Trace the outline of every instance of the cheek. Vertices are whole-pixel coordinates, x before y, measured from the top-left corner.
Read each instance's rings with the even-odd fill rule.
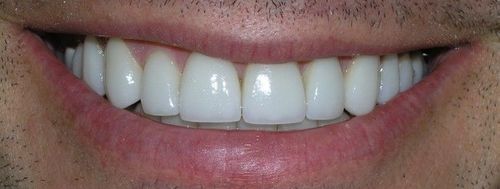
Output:
[[[500,48],[485,48],[473,56],[470,60],[474,66],[470,66],[471,72],[456,80],[454,84],[443,90],[449,91],[445,96],[420,123],[421,132],[407,136],[400,144],[405,147],[394,155],[390,162],[386,162],[380,172],[382,176],[377,181],[395,184],[394,188],[430,188],[441,186],[436,188],[446,188],[457,185],[468,186],[472,183],[489,189],[488,183],[495,183],[498,178],[498,170],[500,166],[500,138],[498,134],[500,130],[500,89]],[[403,183],[410,184],[425,184],[418,187],[409,187]],[[389,178],[397,178],[405,183],[392,182]]]
[[[491,42],[487,44],[490,47],[481,54],[477,56],[477,61],[481,62],[481,66],[476,67],[474,71],[460,84],[462,92],[449,103],[455,105],[450,108],[450,112],[455,109],[454,113],[450,114],[451,120],[455,117],[455,126],[449,125],[450,131],[453,136],[453,129],[459,129],[455,132],[463,132],[464,138],[455,137],[455,146],[460,150],[452,170],[456,172],[456,185],[467,186],[472,180],[476,180],[475,182],[478,187],[488,188],[493,187],[491,183],[498,183],[500,164],[500,139],[498,136],[500,129],[500,47],[500,43]]]
[[[65,112],[61,110],[49,86],[44,83],[41,77],[41,68],[39,63],[25,51],[21,40],[22,32],[9,24],[0,22],[0,129],[0,167],[0,176],[7,179],[2,180],[2,184],[23,188],[33,188],[32,185],[44,188],[53,188],[54,184],[61,187],[54,188],[67,188],[76,181],[80,181],[84,178],[94,180],[105,177],[99,170],[99,165],[77,141],[72,129],[72,118],[67,116]]]

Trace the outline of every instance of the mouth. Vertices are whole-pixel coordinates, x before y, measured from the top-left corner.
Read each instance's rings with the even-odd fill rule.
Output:
[[[245,63],[234,64],[229,61],[154,43],[114,38],[76,37],[75,46],[46,45],[31,34],[25,41],[32,46],[32,51],[43,65],[48,80],[62,99],[64,110],[74,116],[76,129],[84,142],[90,144],[106,162],[117,166],[149,171],[162,179],[183,182],[195,178],[186,183],[206,184],[210,185],[223,180],[236,186],[259,177],[271,181],[280,178],[302,179],[321,175],[325,171],[323,167],[334,168],[354,164],[365,161],[375,161],[394,151],[402,137],[419,130],[418,123],[432,112],[432,108],[436,101],[441,100],[443,89],[451,79],[448,75],[456,75],[468,65],[464,60],[474,49],[473,43],[451,48],[426,49],[389,55],[362,55],[322,58],[305,62],[265,64]],[[175,82],[169,84],[169,94],[147,94],[158,90],[143,91],[153,81]],[[146,110],[144,96],[153,96],[150,110]],[[226,86],[223,97],[218,96],[221,92],[212,92],[216,86]],[[148,70],[148,66],[163,61],[165,67]],[[124,89],[111,88],[112,84],[120,86],[119,82],[128,82]],[[153,72],[163,69],[176,79],[164,78],[166,74]],[[292,99],[293,104],[275,102],[281,99]],[[345,101],[333,103],[335,96],[342,96]],[[236,107],[236,113],[227,108],[221,108],[229,104]],[[224,78],[213,83],[211,79],[214,75]],[[141,87],[130,87],[131,83],[141,83]],[[259,81],[258,77],[266,77],[271,81]],[[265,94],[267,87],[272,89],[273,94]],[[307,175],[296,173],[301,170],[308,170]],[[272,101],[257,95],[269,95]],[[167,64],[179,70],[168,70]],[[114,69],[126,69],[114,74]],[[111,56],[121,61],[116,64]],[[325,97],[316,91],[324,91]],[[101,68],[95,69],[97,61]],[[172,87],[177,81],[180,86]],[[95,81],[104,87],[100,89]],[[112,48],[122,48],[123,52]],[[171,92],[173,87],[179,92]],[[103,60],[95,61],[96,56]],[[161,95],[162,100],[154,98]],[[234,105],[235,100],[242,103]],[[232,100],[239,97],[244,99]]]
[[[475,42],[467,42],[467,35],[459,35],[459,39],[416,38],[400,45],[398,40],[389,40],[385,43],[365,40],[376,35],[355,35],[337,31],[331,32],[341,37],[322,36],[293,43],[282,38],[296,39],[292,36],[281,35],[267,43],[257,42],[250,37],[220,36],[216,29],[198,34],[189,24],[177,25],[134,21],[108,26],[101,22],[82,17],[81,23],[73,23],[61,19],[57,27],[46,21],[32,22],[29,26],[38,32],[25,31],[22,40],[44,74],[45,81],[57,98],[55,102],[74,120],[74,129],[80,141],[99,157],[104,165],[143,182],[162,182],[185,187],[210,186],[230,187],[244,186],[253,187],[290,186],[322,180],[355,180],[354,173],[374,171],[376,165],[398,150],[405,137],[424,129],[421,123],[433,112],[433,108],[449,94],[447,87],[471,65],[465,60],[480,47]],[[173,32],[194,36],[170,36]],[[145,25],[131,27],[133,23]],[[63,32],[76,34],[53,34]]]
[[[191,128],[231,130],[289,131],[310,129],[347,121],[354,117],[366,115],[416,85],[436,67],[436,57],[452,48],[434,48],[396,54],[375,55],[336,56],[305,61],[266,63],[236,62],[155,43],[117,38],[98,38],[94,36],[86,36],[40,33],[48,46],[66,67],[68,71],[85,83],[97,95],[107,99],[113,107],[127,110],[148,119],[170,125]]]

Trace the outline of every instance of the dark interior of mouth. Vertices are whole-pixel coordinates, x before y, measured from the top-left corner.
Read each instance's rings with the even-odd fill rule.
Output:
[[[344,109],[342,115],[332,119],[317,119],[311,120],[308,116],[304,115],[304,120],[300,122],[286,123],[272,123],[268,124],[248,123],[242,117],[240,121],[223,122],[219,123],[212,120],[205,122],[188,121],[184,120],[182,115],[172,115],[164,116],[150,115],[144,112],[139,99],[137,102],[132,103],[123,109],[130,111],[149,119],[171,125],[181,126],[194,128],[211,129],[236,130],[253,130],[276,131],[284,131],[309,129],[346,121],[355,116],[362,116],[357,113]],[[432,72],[438,65],[439,57],[455,47],[448,47],[436,47],[395,54],[399,61],[399,68],[402,69],[401,62],[406,54],[409,59],[409,65],[413,66],[411,87],[417,84],[421,79],[415,80],[417,74],[413,65],[414,59],[420,58],[425,71],[420,77],[424,77]],[[65,52],[68,48],[75,49],[80,44],[84,43],[86,36],[83,35],[69,34],[49,33],[38,31],[32,31],[42,38],[53,51],[55,55],[65,64]],[[380,97],[383,83],[382,82],[383,59],[385,55],[377,55],[381,58],[378,67],[378,74],[377,88],[380,90],[378,95]],[[343,78],[347,80],[346,76],[352,62],[357,56],[347,57],[347,61],[340,61],[342,68]],[[307,87],[307,81],[303,75],[304,70],[313,60],[312,61],[300,62],[297,64],[301,71],[301,79]],[[97,38],[100,45],[105,47],[108,39],[104,38]],[[375,108],[386,103],[390,103],[390,98],[389,101],[380,102],[376,102]],[[243,76],[239,75],[239,84],[244,85]],[[102,98],[110,98],[105,93]],[[403,92],[408,89],[401,90],[401,85],[399,93]],[[306,97],[305,102],[306,106],[309,104]],[[396,93],[391,99],[397,96]],[[165,46],[159,44],[157,46]],[[303,96],[307,97],[307,93]],[[182,84],[182,77],[180,75]]]

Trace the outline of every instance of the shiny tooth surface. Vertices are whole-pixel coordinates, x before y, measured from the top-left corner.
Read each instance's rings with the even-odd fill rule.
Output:
[[[237,128],[237,123],[235,122],[228,122],[224,123],[198,123],[198,128],[207,129],[211,129],[228,130],[236,130]]]
[[[422,55],[419,53],[413,53],[411,56],[411,63],[413,70],[414,75],[413,76],[413,84],[415,84],[422,80],[422,78],[424,75],[424,61]]]
[[[318,127],[318,121],[314,120],[305,119],[304,121],[297,123],[288,124],[282,125],[278,125],[277,128],[278,131],[288,131],[299,130],[303,130],[307,129],[314,128]]]
[[[325,59],[318,59],[311,62],[307,65],[303,75],[304,80],[307,108],[306,115],[308,119],[315,120],[330,120],[338,117],[343,113],[344,107],[344,83],[342,71],[339,62],[337,58],[329,58]]]
[[[175,125],[177,126],[181,126],[189,128],[197,128],[198,126],[198,124],[194,122],[190,122],[182,120],[179,115],[175,115],[177,116],[165,116],[161,117],[161,122],[167,124]]]
[[[82,74],[83,79],[91,89],[92,89],[98,94],[102,96],[105,94],[104,79],[105,64],[104,61],[104,51],[103,49],[95,37],[91,36],[87,36],[84,42],[83,49],[83,76]]]
[[[356,56],[347,67],[341,66],[337,58],[317,59],[307,64],[302,79],[297,63],[273,64],[249,64],[246,69],[241,90],[236,69],[231,62],[193,52],[189,57],[182,76],[170,54],[161,50],[154,51],[147,57],[143,71],[123,40],[116,38],[109,39],[105,52],[95,36],[87,36],[83,44],[79,44],[74,48],[69,47],[58,55],[73,74],[84,81],[99,95],[107,95],[108,100],[116,107],[125,108],[141,100],[132,111],[150,119],[167,124],[196,128],[232,130],[291,131],[325,126],[349,120],[350,116],[346,112],[356,116],[365,115],[373,110],[376,103],[385,104],[400,92],[406,91],[424,78],[427,69],[422,54],[418,52],[386,55],[381,57],[375,56]]]
[[[81,78],[82,78],[83,56],[83,45],[81,44],[79,44],[76,49],[72,60],[72,72],[76,77]]]
[[[178,101],[179,91],[180,73],[175,62],[167,53],[160,50],[157,50],[150,54],[146,61],[143,74],[142,85],[141,102],[145,113],[152,115],[163,116],[170,116],[179,114],[179,103]]]
[[[341,116],[335,119],[331,120],[322,120],[318,121],[318,126],[320,127],[329,125],[338,123],[346,121],[350,119],[350,116],[348,114],[344,113]]]
[[[240,130],[251,130],[268,131],[277,131],[277,125],[271,124],[253,124],[245,122],[243,119],[238,122],[237,123],[237,129]]]
[[[241,117],[241,91],[237,72],[232,63],[226,60],[210,57],[197,53],[192,53],[187,60],[181,80],[180,93],[180,115],[183,120],[197,122],[232,122],[239,121]]]
[[[64,56],[64,62],[66,66],[66,68],[67,68],[71,70],[72,70],[72,61],[75,51],[75,49],[70,47],[69,47],[67,48],[66,48]]]
[[[361,55],[354,58],[349,66],[346,71],[345,78],[345,109],[352,114],[358,116],[366,114],[370,112],[374,109],[376,102],[378,94],[379,88],[379,77],[378,75],[380,58],[377,56],[369,56]]]
[[[256,124],[284,124],[301,122],[305,117],[306,108],[305,101],[305,95],[301,76],[298,67],[296,63],[287,63],[283,64],[251,64],[247,66],[243,85],[242,108],[243,114],[243,118],[247,123]]]
[[[406,53],[399,56],[399,71],[400,75],[399,79],[400,85],[400,89],[399,87],[400,92],[406,91],[407,90],[412,86],[413,82],[413,68],[412,68],[410,55],[407,53]]]
[[[381,62],[380,68],[379,72],[380,72],[379,94],[377,100],[378,104],[384,104],[398,94],[399,90],[399,72],[398,55],[387,55],[382,57]]]
[[[109,100],[115,107],[124,108],[131,105],[140,100],[140,94],[142,74],[142,69],[133,56],[123,40],[118,38],[111,38],[108,42],[106,47],[105,54],[106,65],[105,78],[106,93]]]

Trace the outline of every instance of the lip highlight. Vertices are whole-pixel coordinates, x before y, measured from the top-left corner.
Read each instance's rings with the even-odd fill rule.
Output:
[[[381,161],[384,156],[397,150],[399,139],[419,130],[419,122],[424,120],[436,102],[443,99],[444,87],[456,77],[461,75],[470,65],[465,60],[480,47],[474,44],[453,50],[439,59],[440,65],[434,72],[411,89],[399,95],[385,105],[379,106],[371,113],[364,116],[356,117],[346,122],[308,130],[291,132],[233,131],[193,129],[161,124],[136,115],[130,112],[112,107],[107,101],[93,92],[82,82],[68,72],[64,66],[33,34],[25,32],[21,40],[39,64],[48,85],[58,99],[55,99],[74,120],[74,129],[82,143],[93,149],[104,165],[117,168],[140,179],[156,178],[156,180],[182,185],[189,182],[188,186],[263,187],[299,183],[323,178],[336,169],[350,167],[354,171],[362,169],[369,162]],[[349,172],[340,172],[336,175],[349,176]]]

